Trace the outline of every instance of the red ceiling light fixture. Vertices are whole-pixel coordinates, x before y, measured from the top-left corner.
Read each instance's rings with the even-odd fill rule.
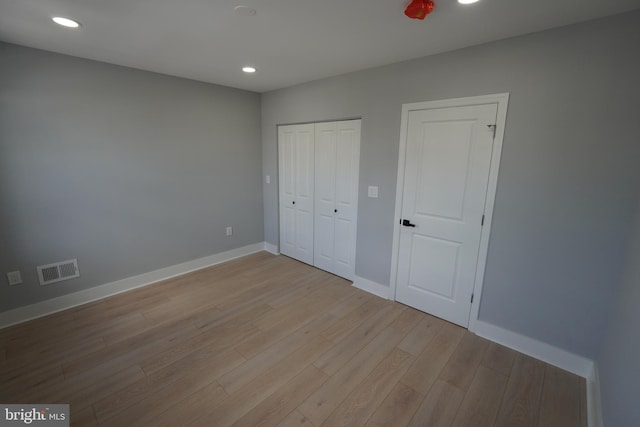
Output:
[[[411,0],[411,1],[403,13],[408,17],[414,19],[424,20],[427,15],[433,11],[435,5],[432,0]]]

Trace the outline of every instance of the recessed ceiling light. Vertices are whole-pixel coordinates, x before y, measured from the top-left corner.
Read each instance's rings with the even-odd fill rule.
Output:
[[[52,17],[52,20],[56,23],[62,26],[64,26],[70,28],[76,28],[80,27],[80,23],[74,20],[67,18],[63,17],[59,17],[55,16],[57,17]]]
[[[477,2],[480,0],[459,0],[457,1],[461,4],[472,4]]]
[[[242,71],[246,73],[255,73],[256,71],[257,70],[253,67],[249,66],[246,66],[242,68]]]

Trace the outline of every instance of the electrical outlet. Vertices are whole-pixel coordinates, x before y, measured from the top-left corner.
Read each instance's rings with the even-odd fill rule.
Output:
[[[378,198],[378,187],[376,186],[369,186],[368,189],[368,197],[371,198]]]
[[[22,283],[22,280],[20,271],[15,271],[7,273],[7,277],[9,286],[12,286],[17,285]]]
[[[226,236],[231,236],[233,234],[233,230],[231,226],[227,226],[229,227],[226,227]]]

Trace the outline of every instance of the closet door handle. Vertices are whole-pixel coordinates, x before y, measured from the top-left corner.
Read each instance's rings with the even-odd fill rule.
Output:
[[[403,219],[402,221],[402,225],[408,227],[415,227],[417,226],[409,221],[410,220]]]

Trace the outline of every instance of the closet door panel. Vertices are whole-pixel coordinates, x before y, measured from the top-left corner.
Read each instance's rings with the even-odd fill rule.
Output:
[[[334,273],[352,280],[355,272],[355,253],[356,233],[359,163],[360,129],[360,120],[336,122],[336,125],[336,199],[334,259]]]
[[[288,127],[280,127],[279,130],[279,194],[280,228],[280,253],[290,256],[295,257],[296,248],[295,217],[296,217],[294,201],[295,199],[295,169],[296,149],[295,144],[296,138],[296,134],[295,130]]]
[[[278,130],[279,168],[279,196],[280,218],[280,253],[307,263],[313,264],[313,255],[314,169],[314,125],[302,125],[280,126]]]
[[[313,216],[314,210],[314,138],[313,125],[300,125],[303,127],[297,132],[296,151],[296,174],[295,178],[296,190],[295,194],[296,224],[295,223],[296,235],[296,258],[306,263],[313,264],[314,236],[314,220]]]
[[[314,266],[332,272],[334,256],[334,234],[335,230],[334,219],[336,184],[336,123],[318,123],[315,128],[315,212],[314,261]]]

